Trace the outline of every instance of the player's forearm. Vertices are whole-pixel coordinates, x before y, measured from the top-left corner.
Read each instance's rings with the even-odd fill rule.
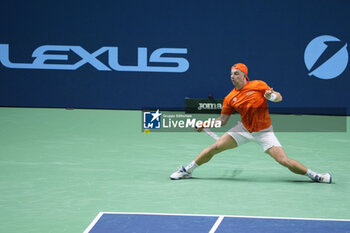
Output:
[[[215,122],[221,122],[220,125],[222,126],[226,125],[227,121],[226,123],[221,117],[219,117],[215,119]]]
[[[221,126],[222,126],[226,125],[230,117],[230,115],[221,114],[220,117],[216,118],[215,121],[221,121]]]

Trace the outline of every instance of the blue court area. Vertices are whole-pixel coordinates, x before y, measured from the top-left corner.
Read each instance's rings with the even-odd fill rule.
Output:
[[[181,232],[202,233],[206,232],[213,233],[246,233],[251,232],[288,233],[308,233],[312,232],[323,233],[341,233],[350,232],[350,220],[312,219],[296,219],[280,218],[246,217],[231,216],[197,215],[148,214],[134,213],[100,213],[83,233],[150,233],[159,232],[176,233]]]

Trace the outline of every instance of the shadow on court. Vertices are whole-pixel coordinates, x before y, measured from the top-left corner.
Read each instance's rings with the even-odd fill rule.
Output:
[[[191,178],[197,180],[201,180],[226,181],[239,182],[266,183],[284,183],[288,182],[295,183],[313,183],[313,181],[309,180],[301,180],[275,179],[264,179],[246,178],[238,178],[220,177],[193,177]]]
[[[310,180],[305,178],[296,176],[296,178],[292,180],[290,179],[283,178],[274,176],[273,177],[265,174],[257,176],[258,177],[237,177],[244,172],[242,171],[244,170],[235,170],[231,171],[225,171],[224,175],[220,177],[192,177],[192,179],[199,180],[225,181],[238,182],[242,182],[263,183],[287,183],[285,182],[294,183],[312,183],[314,182]]]

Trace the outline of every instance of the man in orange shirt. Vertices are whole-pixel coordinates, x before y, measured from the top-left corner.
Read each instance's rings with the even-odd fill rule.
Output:
[[[332,178],[329,173],[321,174],[314,172],[295,160],[288,158],[283,148],[274,133],[268,110],[267,100],[278,102],[282,101],[282,97],[280,93],[275,91],[264,82],[259,80],[250,81],[248,77],[248,68],[242,63],[238,63],[231,67],[231,79],[235,88],[224,98],[221,116],[217,119],[223,126],[227,123],[232,113],[236,110],[241,116],[241,121],[221,137],[211,146],[205,149],[186,167],[182,166],[179,170],[173,173],[169,178],[174,180],[192,177],[192,172],[199,166],[207,162],[216,154],[225,150],[234,148],[250,141],[255,141],[260,144],[264,151],[274,158],[277,162],[286,167],[294,173],[307,176],[311,179],[317,182],[328,183],[332,183]],[[202,128],[196,130],[201,132]]]

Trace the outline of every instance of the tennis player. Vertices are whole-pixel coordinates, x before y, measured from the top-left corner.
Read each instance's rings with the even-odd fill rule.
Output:
[[[274,102],[278,102],[282,101],[282,97],[280,93],[269,87],[265,82],[258,80],[249,81],[248,75],[248,67],[241,62],[232,66],[231,71],[231,79],[235,88],[225,97],[221,114],[216,120],[221,121],[223,126],[227,123],[232,113],[236,110],[241,116],[241,121],[222,136],[212,145],[204,150],[186,167],[182,166],[179,170],[173,173],[169,179],[176,180],[186,178],[191,178],[194,170],[199,166],[209,161],[215,155],[225,150],[234,148],[250,141],[256,141],[262,148],[268,154],[280,164],[286,167],[294,173],[307,176],[312,180],[316,182],[329,183],[333,182],[330,173],[320,174],[309,169],[299,162],[295,160],[288,158],[283,148],[274,133],[269,114],[267,100]],[[201,132],[202,128],[196,130]]]

